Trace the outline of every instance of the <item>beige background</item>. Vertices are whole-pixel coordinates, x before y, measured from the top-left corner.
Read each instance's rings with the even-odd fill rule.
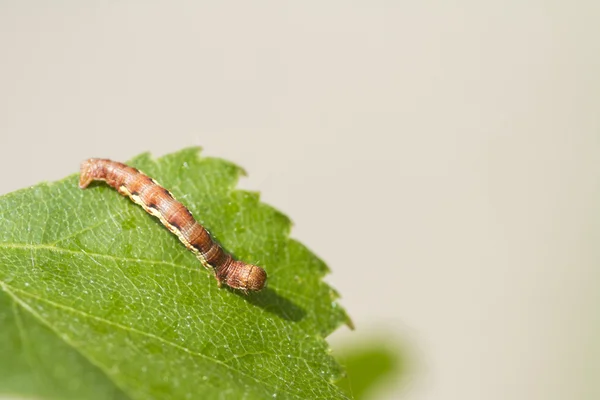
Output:
[[[244,166],[251,174],[241,185],[263,193],[263,199],[291,216],[296,224],[292,233],[324,258],[334,271],[326,280],[339,290],[357,326],[355,333],[343,328],[330,338],[334,348],[381,331],[405,350],[411,364],[403,384],[378,390],[381,399],[547,399],[600,399],[599,301],[600,177],[600,6],[598,2],[452,2],[334,1],[174,2],[160,1],[48,2],[0,0],[0,193],[75,173],[81,160],[93,155],[124,160],[148,149],[158,156],[191,145],[203,145],[205,154],[227,158]]]

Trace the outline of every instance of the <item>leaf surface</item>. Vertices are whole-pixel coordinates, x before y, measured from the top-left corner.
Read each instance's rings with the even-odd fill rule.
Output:
[[[167,187],[224,248],[239,259],[265,267],[269,277],[267,289],[247,296],[226,288],[218,288],[213,275],[158,220],[102,182],[83,190],[78,189],[76,174],[51,184],[41,184],[0,197],[0,392],[49,399],[287,399],[346,398],[334,383],[342,372],[330,353],[324,337],[349,319],[337,302],[338,294],[320,279],[328,270],[325,264],[299,242],[289,238],[291,223],[285,215],[260,202],[257,194],[234,189],[242,169],[221,159],[199,157],[196,147],[154,160],[146,153],[128,162]]]

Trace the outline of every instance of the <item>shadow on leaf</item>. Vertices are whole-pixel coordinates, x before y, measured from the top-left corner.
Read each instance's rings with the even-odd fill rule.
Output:
[[[343,348],[334,351],[336,358],[345,369],[347,374],[336,384],[355,400],[363,400],[374,399],[377,391],[382,387],[397,386],[401,385],[405,382],[408,369],[406,356],[401,351],[397,343],[393,343],[388,339],[377,337],[361,341],[357,344],[346,343]]]
[[[234,289],[226,288],[250,303],[263,309],[268,312],[272,313],[285,320],[297,322],[301,320],[305,317],[306,313],[303,308],[302,308],[286,298],[278,294],[272,289],[267,287],[260,291],[246,294]]]

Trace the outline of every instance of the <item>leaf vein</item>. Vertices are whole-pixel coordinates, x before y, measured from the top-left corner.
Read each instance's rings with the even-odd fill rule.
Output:
[[[22,300],[13,292],[18,292],[25,296],[29,297],[57,308],[73,313],[78,314],[86,318],[95,320],[122,330],[127,331],[153,339],[182,351],[190,355],[198,357],[213,362],[254,381],[257,383],[266,385],[276,390],[280,390],[293,397],[299,399],[303,399],[295,394],[271,385],[267,382],[263,382],[255,377],[240,370],[236,369],[222,361],[194,351],[190,349],[167,340],[151,333],[125,326],[107,319],[92,315],[85,312],[41,297],[36,295],[11,286],[0,280],[0,286],[17,301],[21,304]],[[39,318],[43,321],[42,317],[35,315]],[[37,314],[31,310],[32,313]]]
[[[43,250],[60,253],[79,255],[82,253],[90,257],[95,257],[117,261],[144,263],[166,265],[194,272],[200,270],[200,269],[186,267],[182,265],[167,261],[117,256],[108,254],[104,254],[92,252],[82,249],[78,251],[50,245],[44,244],[11,243],[0,243],[0,248],[18,249]]]

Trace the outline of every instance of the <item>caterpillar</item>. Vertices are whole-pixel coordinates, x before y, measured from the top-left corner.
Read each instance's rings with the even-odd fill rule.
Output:
[[[217,243],[211,237],[207,230],[193,218],[191,212],[168,191],[154,180],[137,169],[122,163],[106,159],[91,158],[81,163],[79,186],[83,190],[94,180],[104,181],[123,195],[128,197],[150,214],[158,218],[165,227],[179,238],[186,248],[193,252],[205,268],[213,270],[219,287],[223,284],[246,293],[250,291],[259,291],[265,286],[267,279],[266,271],[258,266],[236,260]]]

